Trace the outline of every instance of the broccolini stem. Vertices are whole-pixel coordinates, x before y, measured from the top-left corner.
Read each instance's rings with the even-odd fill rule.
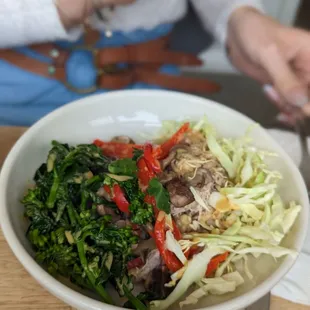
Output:
[[[125,295],[135,308],[135,309],[140,310],[147,310],[147,307],[136,297],[131,293],[125,285],[124,286],[123,288]]]
[[[101,178],[98,174],[97,176],[95,176],[89,179],[85,182],[85,185],[88,186],[94,183],[95,182],[97,182],[101,180]]]
[[[81,198],[81,211],[85,211],[86,209],[86,205],[87,201],[86,197],[84,193],[84,191],[82,191]]]
[[[88,266],[87,259],[85,254],[84,241],[82,237],[81,239],[76,242],[80,260],[83,268],[90,282],[94,288],[103,299],[104,302],[110,304],[114,304],[114,303],[111,297],[106,291],[103,286],[99,284],[98,286],[96,283],[96,278],[92,272],[90,270]]]
[[[84,191],[82,189],[81,198],[81,205],[80,207],[81,211],[85,211],[87,206],[87,196],[86,196]],[[88,185],[89,186],[93,184],[93,183],[101,180],[100,176],[95,176],[91,178],[84,182],[86,183],[84,185],[86,189]]]
[[[52,209],[54,206],[58,189],[60,184],[60,179],[57,172],[56,173],[56,169],[54,169],[54,174],[53,172],[54,177],[53,184],[50,191],[49,196],[46,203],[48,208]]]
[[[73,207],[71,203],[69,203],[65,206],[67,207],[68,214],[71,224],[73,227],[76,226],[77,223],[76,218],[75,216]]]
[[[56,222],[58,222],[61,218],[65,209],[66,205],[66,203],[65,202],[61,202],[60,204],[59,202],[59,206],[57,212],[56,218]]]
[[[72,210],[76,220],[78,224],[81,224],[81,220],[79,215],[76,209],[77,208],[73,208],[75,207],[71,204],[71,210]]]

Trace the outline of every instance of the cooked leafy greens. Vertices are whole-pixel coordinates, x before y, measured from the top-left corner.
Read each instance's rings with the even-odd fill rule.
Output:
[[[133,160],[113,161],[103,155],[101,149],[94,145],[79,145],[75,147],[53,141],[51,150],[48,155],[47,163],[42,164],[36,172],[34,178],[36,187],[29,189],[22,201],[25,207],[25,215],[30,220],[30,224],[27,235],[33,246],[36,254],[36,260],[45,265],[50,273],[69,277],[71,281],[84,288],[94,289],[106,303],[113,304],[114,302],[105,289],[106,283],[111,283],[119,291],[125,292],[134,301],[133,295],[129,295],[132,288],[131,279],[127,271],[126,264],[132,257],[132,247],[139,241],[130,226],[119,228],[112,224],[110,215],[100,216],[96,209],[99,205],[107,206],[118,212],[115,204],[98,195],[98,190],[103,186],[107,172],[135,174],[137,164]],[[137,203],[133,201],[134,216],[137,222],[152,221],[153,214],[147,207],[145,216]],[[144,201],[135,196],[138,191],[137,187],[131,189],[133,193],[129,193],[129,182],[128,184],[128,197],[135,197],[136,200]]]

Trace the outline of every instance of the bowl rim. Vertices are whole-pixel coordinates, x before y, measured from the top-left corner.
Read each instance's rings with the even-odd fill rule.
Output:
[[[122,309],[117,306],[108,305],[102,302],[86,296],[78,292],[63,284],[45,271],[32,257],[25,249],[19,240],[13,228],[7,208],[6,192],[8,185],[8,180],[12,166],[17,158],[20,149],[31,140],[32,136],[37,133],[45,124],[56,118],[64,112],[76,109],[87,104],[91,101],[101,98],[107,100],[110,98],[125,98],[128,96],[169,96],[176,98],[185,99],[206,105],[215,105],[220,109],[243,118],[248,121],[255,122],[247,116],[231,108],[212,100],[197,96],[173,91],[161,90],[121,90],[102,94],[97,94],[71,102],[53,111],[38,121],[25,132],[17,141],[7,156],[2,167],[0,177],[0,224],[5,238],[11,249],[19,261],[30,274],[34,278],[51,293],[65,302],[73,306],[91,309]],[[199,309],[218,310],[228,309],[235,310],[248,306],[247,300],[254,302],[269,292],[292,267],[297,258],[287,257],[275,272],[272,273],[268,278],[248,292],[224,302],[205,308]],[[301,226],[302,228],[296,238],[295,247],[299,254],[306,237],[309,208],[309,202],[306,187],[298,169],[284,149],[271,137],[265,129],[261,127],[265,134],[281,152],[281,156],[292,172],[297,178],[298,182],[297,186],[303,191],[304,195],[300,199],[303,205],[303,216],[301,219]]]

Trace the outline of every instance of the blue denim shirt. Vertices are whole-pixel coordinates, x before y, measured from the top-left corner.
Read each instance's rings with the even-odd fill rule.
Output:
[[[86,95],[77,94],[69,90],[60,82],[25,71],[0,59],[0,125],[29,126],[54,109],[72,101],[85,97]],[[66,64],[67,78],[69,82],[75,86],[84,88],[93,85],[96,78],[96,74],[92,58],[89,52],[83,51],[75,51],[71,55]],[[167,34],[171,31],[173,25],[165,24],[157,27],[149,31],[145,30],[138,30],[128,33],[114,32],[112,37],[108,38],[102,34],[97,46],[102,48],[111,46],[116,47],[151,40]],[[48,63],[50,60],[26,47],[15,49],[21,53]],[[156,88],[156,85],[148,85],[141,83],[137,83],[127,88]],[[177,73],[177,68],[173,66],[164,66],[161,70],[171,73]],[[79,43],[57,42],[60,46],[68,46]],[[95,93],[101,93],[107,91],[103,89]]]

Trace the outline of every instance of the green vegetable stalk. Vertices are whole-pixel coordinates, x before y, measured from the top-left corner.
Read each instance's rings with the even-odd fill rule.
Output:
[[[95,276],[90,269],[89,269],[85,252],[85,247],[84,238],[86,237],[84,237],[77,241],[76,242],[79,256],[81,263],[82,266],[90,282],[94,288],[107,304],[114,304],[113,300],[112,299],[101,284],[96,284],[96,278]]]
[[[125,295],[128,299],[131,304],[136,308],[134,309],[141,310],[147,310],[148,308],[136,297],[130,292],[126,286],[123,287],[123,288]]]

